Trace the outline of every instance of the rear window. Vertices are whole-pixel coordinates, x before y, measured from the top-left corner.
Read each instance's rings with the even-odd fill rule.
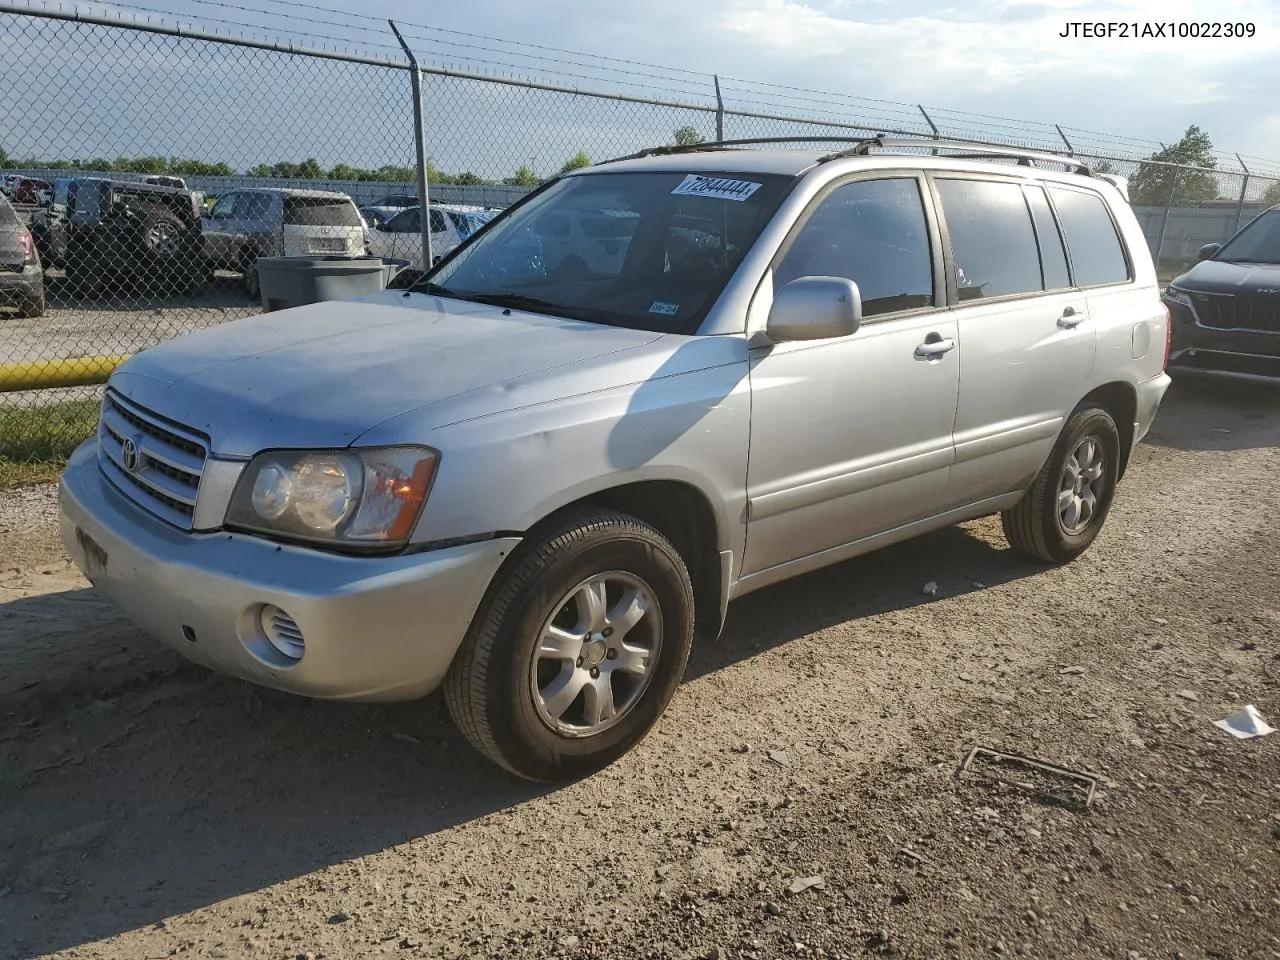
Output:
[[[1114,224],[1102,198],[1097,194],[1050,185],[1049,190],[1065,236],[1076,286],[1085,287],[1127,281],[1130,277],[1128,264]]]
[[[363,223],[357,210],[351,202],[345,199],[339,199],[304,197],[287,197],[284,202],[283,222],[288,225],[311,226],[362,227]]]

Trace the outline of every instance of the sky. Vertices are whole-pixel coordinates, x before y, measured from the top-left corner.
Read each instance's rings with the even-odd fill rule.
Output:
[[[395,56],[394,41],[378,18],[403,19],[420,59],[428,63],[535,76],[568,86],[617,88],[633,95],[705,103],[713,99],[709,73],[721,75],[727,106],[791,115],[802,112],[877,126],[920,119],[911,104],[922,103],[947,131],[1015,135],[994,116],[1036,122],[1041,139],[1056,135],[1051,125],[1058,122],[1075,137],[1119,144],[1132,137],[1131,150],[1146,153],[1155,141],[1172,142],[1193,122],[1208,131],[1218,149],[1271,160],[1271,171],[1280,164],[1280,1],[1231,0],[1213,5],[1196,0],[973,0],[698,0],[653,0],[630,4],[576,0],[481,0],[433,5],[380,0],[342,7],[334,0],[307,0],[324,9],[272,0],[120,0],[115,10],[190,24],[231,23],[228,29]],[[438,86],[427,109],[449,129],[435,153],[442,164],[485,167],[486,159],[465,147],[479,137],[497,137],[492,168],[531,161],[546,167],[579,142],[595,154],[630,147],[608,133],[604,108],[594,105],[575,114],[523,93]],[[1070,22],[1151,24],[1218,22],[1255,25],[1252,38],[1087,38],[1059,36]],[[262,151],[304,149],[319,125],[296,137],[284,130],[275,144],[266,128],[238,139],[246,145],[237,163],[276,159]],[[231,100],[263,92],[263,82],[244,72],[205,85],[229,89],[226,113],[244,114]],[[639,137],[666,137],[672,118],[639,115],[630,122]],[[384,130],[362,127],[348,119],[351,139],[372,143]],[[541,143],[530,118],[555,128],[555,147]],[[102,5],[62,1],[63,8],[103,9]],[[370,103],[358,109],[366,119],[383,107]],[[624,58],[637,63],[607,66],[602,57]],[[145,137],[146,116],[138,116],[136,140]],[[530,45],[546,45],[578,53],[541,52]],[[692,115],[695,127],[707,128],[707,115]],[[281,130],[286,125],[264,117],[266,126]]]

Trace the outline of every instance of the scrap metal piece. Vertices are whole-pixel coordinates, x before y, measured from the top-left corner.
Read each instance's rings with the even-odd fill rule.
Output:
[[[957,775],[968,772],[976,759],[980,757],[987,758],[996,763],[1009,763],[1019,765],[1047,774],[1067,779],[1088,787],[1083,805],[1086,810],[1091,808],[1099,784],[1103,778],[1090,773],[1057,766],[1034,758],[981,746],[975,746],[970,751],[958,770]],[[1062,798],[1037,788],[1035,784],[1002,778],[983,771],[973,771],[988,779],[1057,800]]]

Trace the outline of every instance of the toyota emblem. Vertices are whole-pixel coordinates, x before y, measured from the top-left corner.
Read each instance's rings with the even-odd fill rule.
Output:
[[[139,449],[136,441],[131,437],[127,437],[122,442],[122,456],[123,464],[127,472],[132,473],[136,473],[139,468],[141,460]]]

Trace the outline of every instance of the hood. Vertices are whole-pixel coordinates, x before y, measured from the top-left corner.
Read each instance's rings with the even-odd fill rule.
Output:
[[[432,297],[391,292],[353,301],[331,301],[252,317],[187,335],[137,354],[112,374],[110,385],[146,408],[209,435],[214,454],[245,458],[271,446],[345,447],[374,426],[405,413],[477,391],[644,346],[662,335],[581,322]]]
[[[1190,271],[1175,278],[1171,283],[1181,289],[1194,292],[1209,293],[1280,295],[1280,264],[1254,264],[1208,260],[1197,263]]]

